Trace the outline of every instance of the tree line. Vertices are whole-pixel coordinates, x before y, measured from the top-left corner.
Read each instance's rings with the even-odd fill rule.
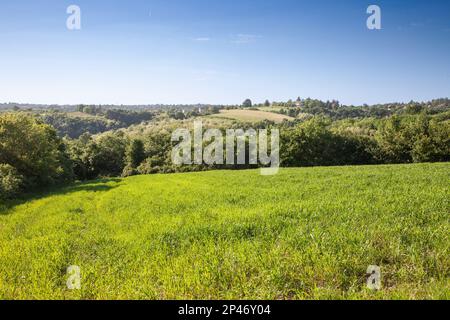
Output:
[[[29,113],[13,112],[0,114],[0,197],[5,198],[14,197],[21,193],[55,185],[106,177],[128,176],[142,174],[167,173],[219,169],[248,169],[256,166],[202,165],[176,166],[171,163],[171,154],[174,144],[171,140],[171,130],[166,130],[129,134],[124,130],[115,130],[96,136],[84,133],[77,139],[62,138],[57,135],[56,129]],[[424,162],[443,162],[450,161],[450,125],[448,112],[438,115],[422,114],[403,114],[381,119],[372,118],[357,120],[350,119],[334,121],[329,117],[319,116],[300,122],[288,122],[277,125],[269,122],[246,125],[255,128],[259,127],[280,129],[281,139],[280,154],[282,167],[381,164]]]

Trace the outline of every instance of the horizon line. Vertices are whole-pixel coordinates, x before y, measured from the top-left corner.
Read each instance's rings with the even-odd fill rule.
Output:
[[[207,103],[203,102],[193,103],[126,103],[128,104],[120,103],[51,103],[44,103],[24,102],[20,102],[14,101],[12,102],[0,102],[0,105],[9,105],[13,104],[20,105],[51,106],[78,106],[82,105],[91,106],[171,106],[176,105],[195,106],[199,105],[220,106],[239,106],[243,103]],[[405,104],[413,102],[418,103],[422,103],[431,102],[437,100],[446,99],[450,99],[450,97],[438,97],[430,99],[424,100],[413,100],[415,99],[381,102],[374,103],[368,104],[370,103],[351,104],[343,103],[338,99],[325,99],[308,97],[306,98],[302,98],[302,102],[303,101],[308,99],[315,100],[326,102],[338,101],[341,106],[362,106],[366,105],[371,106],[377,105],[396,104]],[[289,101],[289,100],[295,103],[296,99],[280,100],[279,101],[267,99],[271,103],[285,103]],[[254,105],[262,104],[266,101],[258,102],[254,102],[251,98],[247,98],[251,100]]]

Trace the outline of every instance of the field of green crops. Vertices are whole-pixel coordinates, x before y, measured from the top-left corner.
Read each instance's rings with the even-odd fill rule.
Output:
[[[450,224],[450,164],[422,164],[414,165],[284,169],[276,176],[261,176],[257,170],[243,171],[218,171],[198,173],[144,176],[99,181],[71,186],[19,202],[0,205],[0,299],[307,299],[389,299],[450,298],[449,228]],[[379,265],[382,272],[382,289],[376,293],[366,288],[366,270],[369,265]],[[67,266],[78,265],[81,271],[81,290],[67,290]]]

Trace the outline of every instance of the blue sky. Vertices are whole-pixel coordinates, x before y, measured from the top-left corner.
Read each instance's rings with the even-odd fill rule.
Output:
[[[318,0],[310,1],[288,0],[72,0],[0,0],[0,102],[77,104],[82,103],[105,104],[200,103],[229,104],[240,103],[247,97],[259,103],[267,99],[276,101],[294,99],[298,96],[325,99],[337,99],[346,104],[378,103],[398,101],[423,100],[450,96],[450,1],[446,0],[370,0]],[[67,7],[76,3],[81,9],[82,30],[72,32],[66,29]],[[372,4],[380,5],[382,12],[382,30],[368,30],[366,8]]]

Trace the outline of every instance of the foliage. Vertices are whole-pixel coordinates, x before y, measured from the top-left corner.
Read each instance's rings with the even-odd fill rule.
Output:
[[[243,102],[242,107],[247,108],[251,108],[252,106],[252,101],[249,99],[247,99]]]
[[[0,115],[0,163],[12,166],[23,179],[22,187],[26,190],[43,186],[49,186],[58,183],[69,181],[72,179],[72,171],[71,164],[65,151],[65,147],[57,136],[55,130],[49,126],[41,123],[34,118],[26,114],[20,113],[8,113]]]
[[[144,147],[144,143],[140,140],[138,139],[134,139],[128,147],[126,151],[126,160],[128,164],[135,168],[136,168],[144,161],[146,156]]]
[[[205,116],[217,114],[219,113],[221,108],[217,106],[209,106],[205,107],[205,106],[202,108],[200,107],[196,109],[191,110],[187,110],[174,108],[170,109],[167,113],[168,117],[172,119],[179,120],[183,120],[197,117],[201,116]]]
[[[89,106],[81,106],[80,109],[86,116],[73,115],[59,112],[46,112],[39,115],[43,122],[53,126],[57,131],[60,136],[64,137],[66,136],[73,139],[80,137],[83,133],[96,134],[128,127],[135,124],[139,124],[143,122],[152,120],[154,116],[153,113],[144,111],[142,112],[137,112],[125,110],[104,110],[99,107]]]
[[[430,162],[435,162],[450,161],[450,122],[439,123],[431,120],[424,113],[416,117],[407,117],[401,118],[396,116],[384,122],[378,132],[377,137],[385,161],[389,163]]]
[[[307,114],[317,116],[325,116],[335,120],[363,118],[376,118],[380,119],[396,115],[416,115],[421,113],[425,113],[431,115],[447,112],[450,108],[450,99],[438,99],[427,102],[416,102],[412,101],[408,103],[396,103],[384,104],[355,106],[351,105],[343,105],[338,101],[334,100],[330,101],[323,101],[315,99],[302,99],[298,98],[295,103],[291,99],[287,102],[275,102],[272,104],[274,108],[274,112],[284,114],[293,117],[303,114]]]
[[[370,164],[375,161],[369,150],[370,141],[361,137],[354,136],[347,134],[341,134],[333,132],[329,128],[330,122],[324,118],[314,118],[294,127],[282,131],[282,148],[281,157],[282,165],[290,167],[303,166],[322,166],[341,165],[364,164]]]
[[[72,116],[62,113],[53,112],[51,113],[46,113],[40,116],[43,122],[52,126],[57,130],[59,136],[65,137],[66,136],[73,139],[78,138],[85,133],[96,134],[125,127],[124,125],[117,122],[108,120],[100,117],[78,117]]]
[[[449,161],[449,142],[450,130],[448,122],[439,121],[433,117],[422,115],[405,115],[381,120],[367,119],[359,121],[349,120],[337,122],[325,117],[315,117],[308,120],[290,123],[286,122],[277,125],[273,122],[245,123],[235,123],[236,128],[248,129],[279,128],[281,135],[281,165],[285,167],[346,165],[390,163],[433,162]],[[199,166],[174,166],[171,161],[171,153],[173,146],[171,139],[171,130],[168,126],[164,129],[151,131],[146,133],[135,132],[131,135],[126,132],[119,134],[104,134],[89,143],[74,141],[70,144],[79,146],[71,151],[75,166],[75,171],[80,180],[91,179],[101,176],[110,176],[195,171],[210,169],[246,169],[254,166],[203,165]],[[225,130],[231,126],[216,127]],[[84,158],[81,161],[78,154],[82,154]],[[229,110],[233,112],[242,110]]]
[[[123,127],[127,127],[131,125],[140,123],[145,121],[149,121],[153,118],[153,114],[149,112],[137,112],[122,110],[107,110],[105,113],[105,118],[119,122]]]
[[[121,132],[110,132],[94,139],[89,135],[84,135],[78,140],[68,142],[70,155],[74,163],[74,170],[79,180],[93,179],[100,177],[120,176],[125,166],[125,154],[127,146],[127,140]]]
[[[0,200],[10,198],[16,196],[19,192],[21,188],[23,181],[23,177],[19,174],[15,168],[8,164],[0,164]]]
[[[22,190],[30,190],[76,179],[81,181],[105,177],[129,176],[139,174],[167,173],[221,169],[248,169],[256,166],[199,165],[174,166],[171,161],[171,153],[174,145],[171,141],[171,133],[177,128],[191,126],[194,119],[186,120],[166,120],[133,126],[126,130],[110,131],[94,136],[84,132],[78,139],[67,138],[63,140],[57,137],[55,130],[24,112],[2,114],[0,125],[0,163],[8,164],[14,167],[23,179]],[[268,112],[237,109],[223,110],[220,115],[202,118],[209,126],[223,130],[234,128],[245,129],[279,129],[281,134],[281,165],[287,167],[428,162],[443,162],[450,161],[450,124],[448,112],[432,114],[423,110],[420,114],[406,113],[381,119],[373,118],[335,120],[324,116],[313,116],[283,121],[287,117]],[[301,101],[303,107],[311,107],[320,102],[306,99]],[[329,108],[338,108],[339,102],[329,102]],[[110,115],[123,116],[122,112],[111,111]],[[241,121],[227,119],[226,117],[238,116]],[[272,115],[272,121],[267,120],[267,114]],[[60,118],[58,113],[54,113],[56,119]],[[256,122],[259,118],[266,120]],[[103,112],[100,108],[95,112]],[[133,113],[125,113],[132,117]]]
[[[144,147],[144,143],[140,140],[136,139],[133,139],[127,148],[125,156],[126,165],[122,173],[122,176],[125,177],[134,175],[138,173],[137,169],[145,159],[146,155]]]

